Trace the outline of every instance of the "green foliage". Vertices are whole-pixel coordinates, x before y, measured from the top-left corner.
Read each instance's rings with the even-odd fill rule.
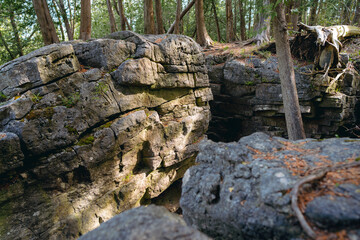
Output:
[[[43,97],[39,95],[41,94],[34,94],[34,92],[31,96],[31,101],[32,99],[33,103],[38,103]]]
[[[256,84],[252,81],[248,81],[244,83],[246,84],[244,85],[249,86],[253,86]]]
[[[76,92],[67,97],[62,98],[62,104],[68,108],[70,108],[74,106],[75,106],[75,105],[80,99],[80,93],[78,92]]]
[[[104,96],[107,91],[109,90],[109,88],[108,84],[107,84],[103,82],[99,82],[95,88],[95,94],[99,96]]]
[[[94,136],[88,136],[86,137],[85,137],[79,140],[80,141],[76,144],[80,146],[88,145],[93,143],[95,139]]]
[[[6,102],[4,101],[8,100],[8,96],[6,96],[1,90],[0,92],[0,102]]]

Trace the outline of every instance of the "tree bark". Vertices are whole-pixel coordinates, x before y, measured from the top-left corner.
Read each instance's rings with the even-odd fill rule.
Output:
[[[113,13],[112,6],[110,0],[106,0],[109,17],[110,27],[111,34],[112,33],[117,31],[117,29],[114,16]]]
[[[270,31],[270,22],[271,20],[269,15],[266,11],[266,6],[269,6],[269,0],[265,0],[261,2],[264,4],[261,7],[262,10],[260,12],[258,16],[258,21],[256,25],[255,30],[257,33],[256,37],[255,35],[255,40],[258,46],[259,45],[263,43],[269,41]]]
[[[9,54],[11,58],[11,59],[15,59],[15,57],[9,48],[7,43],[4,38],[1,31],[0,32],[0,37],[1,41],[3,44],[5,48]]]
[[[58,43],[59,39],[56,33],[55,27],[50,14],[48,6],[46,0],[32,0],[34,8],[43,38],[44,44],[47,45],[54,43]]]
[[[192,0],[185,9],[181,12],[180,19],[181,20],[192,7],[195,4],[196,0]],[[167,33],[168,34],[169,34],[173,33],[175,24],[175,20],[172,25],[170,27]]]
[[[252,10],[252,1],[250,1],[249,4],[249,15],[248,30],[248,36],[250,39],[251,34],[250,36],[251,32],[251,22],[252,16],[251,18]]]
[[[91,37],[91,4],[90,0],[81,0],[81,11],[80,30],[80,38],[85,41],[90,39]]]
[[[73,30],[70,25],[64,5],[63,0],[57,0],[57,4],[59,8],[63,21],[64,22],[67,34],[68,40],[73,40]],[[71,9],[68,10],[71,12]]]
[[[246,25],[245,20],[245,14],[244,9],[243,0],[239,0],[239,5],[240,21],[240,29],[241,39],[242,41],[246,40],[246,30],[245,23]]]
[[[12,9],[10,13],[10,18],[13,31],[15,37],[15,41],[17,46],[17,51],[19,55],[19,56],[23,56],[24,55],[23,53],[23,49],[20,37],[19,36],[17,25],[14,17],[14,13]]]
[[[234,41],[234,34],[233,19],[232,4],[232,0],[226,0],[226,38],[227,42],[231,42]]]
[[[65,35],[64,30],[62,25],[61,16],[58,9],[57,10],[57,5],[55,1],[56,0],[52,0],[52,5],[56,13],[57,19],[58,17],[59,25],[59,26],[61,34],[62,41],[65,41]]]
[[[283,1],[280,2],[275,8],[277,16],[273,18],[273,22],[277,56],[278,60],[278,65],[281,83],[283,102],[285,114],[288,136],[290,140],[304,139],[305,135],[300,109],[295,81],[295,77],[292,58],[291,57],[290,46],[288,38],[287,27],[285,18],[284,7]],[[277,0],[271,0],[271,3],[275,4]]]
[[[126,30],[126,26],[127,20],[125,14],[124,6],[123,4],[123,0],[118,0],[119,9],[119,13],[120,19],[121,30],[124,31]]]
[[[153,2],[152,0],[144,0],[144,33],[147,34],[156,34],[155,29],[154,15]]]
[[[164,34],[165,32],[163,24],[163,18],[162,11],[161,0],[155,0],[155,7],[156,19],[157,27],[156,25],[157,34]]]
[[[215,21],[217,32],[218,43],[219,42],[221,42],[221,36],[219,24],[217,13],[216,9],[215,0],[212,0],[212,6],[214,14]]]
[[[313,1],[310,12],[309,25],[316,25],[317,20],[316,16],[318,4],[318,0],[313,0]]]
[[[352,25],[359,26],[360,26],[360,0],[357,0],[356,2],[356,6],[355,13],[352,23]]]
[[[351,14],[351,10],[352,0],[347,0],[342,2],[343,8],[342,15],[341,13],[342,19],[342,24],[347,25],[349,25],[351,22],[351,18],[350,20]]]
[[[297,29],[298,16],[298,11],[291,11],[298,8],[300,3],[298,0],[290,0],[292,1],[288,1],[288,2],[286,5],[286,19],[288,26],[289,29],[296,31]]]
[[[180,19],[182,4],[182,0],[177,0],[176,16],[174,30],[174,34],[180,34]]]
[[[208,47],[209,46],[213,44],[213,42],[209,35],[208,34],[205,24],[204,12],[203,5],[203,0],[196,0],[195,4],[196,22],[196,41],[202,46]]]

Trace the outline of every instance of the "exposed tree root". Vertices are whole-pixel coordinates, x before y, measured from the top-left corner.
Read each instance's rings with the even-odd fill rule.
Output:
[[[310,226],[307,222],[298,205],[298,197],[299,191],[302,185],[313,181],[318,180],[326,176],[327,173],[330,172],[342,169],[350,168],[355,167],[359,167],[360,165],[360,161],[355,161],[357,162],[346,163],[324,168],[324,169],[320,170],[315,174],[309,175],[299,180],[294,186],[290,194],[291,194],[291,205],[303,229],[308,236],[313,239],[316,239],[317,235]]]

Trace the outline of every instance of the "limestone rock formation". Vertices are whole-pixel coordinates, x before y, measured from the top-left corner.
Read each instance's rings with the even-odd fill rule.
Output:
[[[104,223],[94,230],[80,237],[79,240],[97,240],[101,239],[112,240],[166,240],[171,239],[194,240],[209,240],[210,238],[193,228],[187,226],[184,220],[178,215],[168,212],[168,210],[163,207],[152,205],[145,207],[140,207],[123,212]]]
[[[197,165],[192,167],[185,173],[180,203],[185,221],[190,225],[196,226],[202,232],[215,239],[307,239],[290,205],[290,191],[298,180],[310,170],[314,171],[320,168],[337,163],[352,162],[359,161],[360,153],[360,141],[348,138],[338,138],[322,140],[308,139],[297,141],[290,141],[277,137],[272,138],[264,133],[255,133],[249,136],[241,138],[238,142],[224,143],[215,143],[210,140],[203,140],[200,146],[200,151],[196,159]],[[317,185],[308,184],[307,188],[309,192],[301,192],[308,195],[304,198],[307,202],[301,201],[306,205],[305,214],[310,222],[319,229],[335,232],[345,229],[349,239],[358,239],[360,235],[359,221],[360,217],[360,189],[360,167],[355,167],[344,170],[330,173]]]
[[[227,55],[208,55],[206,59],[211,86],[215,99],[211,102],[212,118],[209,129],[209,138],[218,141],[237,141],[240,137],[248,135],[257,131],[267,132],[271,135],[285,137],[287,136],[285,119],[282,98],[277,58],[272,55],[266,59],[254,56],[232,58]],[[354,69],[345,71],[335,90],[328,92],[329,83],[324,76],[324,73],[310,74],[313,65],[295,67],[296,82],[302,116],[307,137],[319,138],[334,137],[342,126],[350,125],[356,122],[360,122],[360,118],[356,119],[355,104],[360,105],[359,99],[360,93],[360,76]]]
[[[0,180],[0,239],[74,239],[94,228],[118,213],[149,201],[158,196],[174,182],[183,176],[186,169],[193,164],[197,149],[197,144],[207,130],[210,114],[208,101],[212,99],[204,57],[199,46],[191,39],[185,36],[165,35],[144,37],[131,32],[117,32],[106,38],[84,42],[75,41],[47,46],[20,58],[0,66],[0,90],[2,98],[0,109]]]

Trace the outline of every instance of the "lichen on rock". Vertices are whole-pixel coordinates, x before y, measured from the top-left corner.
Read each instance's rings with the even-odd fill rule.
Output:
[[[0,66],[0,92],[8,98],[0,107],[0,129],[1,153],[0,216],[1,220],[0,235],[2,239],[74,239],[98,226],[118,213],[137,206],[158,196],[182,176],[187,168],[191,166],[197,153],[197,144],[207,130],[210,117],[209,101],[212,99],[204,57],[199,46],[189,37],[170,35],[154,36],[143,36],[127,31],[112,34],[108,38],[93,40],[87,42],[75,41],[47,46],[25,56]]]

